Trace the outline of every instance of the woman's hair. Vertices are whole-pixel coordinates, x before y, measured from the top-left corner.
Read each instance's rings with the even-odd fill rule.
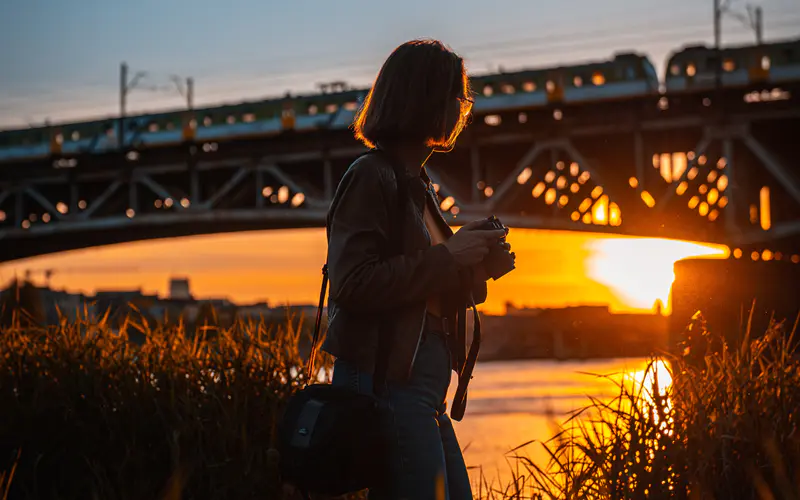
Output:
[[[420,140],[430,147],[452,148],[458,135],[466,125],[467,115],[463,98],[469,97],[469,84],[463,59],[437,40],[414,40],[405,43],[396,48],[386,60],[355,118],[353,126],[355,137],[369,147],[384,139]],[[454,120],[447,114],[452,112],[453,100],[462,98],[461,111],[453,129],[446,130]]]

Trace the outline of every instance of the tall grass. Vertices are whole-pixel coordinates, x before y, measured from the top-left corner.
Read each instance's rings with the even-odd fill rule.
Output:
[[[12,321],[0,329],[0,472],[0,499],[6,489],[12,499],[39,498],[124,500],[129,499],[167,499],[278,498],[280,487],[274,449],[276,422],[289,395],[304,383],[300,320],[289,318],[284,327],[268,329],[263,321],[238,322],[228,329],[208,328],[197,336],[189,336],[182,325],[149,324],[143,317],[129,316],[119,328],[113,328],[106,318],[90,319],[83,315],[76,321],[62,320],[58,326],[39,327],[22,314],[14,313]],[[146,341],[140,346],[128,341],[128,334],[143,333]]]
[[[800,361],[797,356],[793,329],[774,322],[762,336],[754,337],[748,326],[739,346],[726,345],[719,334],[708,331],[701,315],[696,315],[687,329],[687,342],[682,356],[676,359],[653,359],[641,380],[614,379],[619,391],[611,401],[591,400],[590,404],[572,415],[549,442],[542,443],[550,458],[547,464],[535,464],[525,456],[517,448],[514,457],[522,467],[506,488],[492,488],[480,497],[489,499],[522,498],[551,499],[800,499]]]

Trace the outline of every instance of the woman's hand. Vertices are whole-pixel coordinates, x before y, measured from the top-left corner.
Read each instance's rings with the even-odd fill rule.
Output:
[[[463,267],[470,267],[480,263],[489,252],[489,245],[495,244],[505,236],[506,231],[502,229],[490,230],[474,229],[484,223],[483,219],[471,222],[460,229],[450,238],[443,244],[450,252],[454,258],[457,264]]]

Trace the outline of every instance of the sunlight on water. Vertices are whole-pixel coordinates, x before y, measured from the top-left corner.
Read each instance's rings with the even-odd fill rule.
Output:
[[[653,381],[657,379],[659,392],[663,395],[671,383],[669,368],[664,362],[657,362],[648,369],[649,361],[644,359],[612,359],[575,362],[561,362],[546,360],[535,360],[479,363],[475,371],[475,377],[470,386],[468,409],[463,421],[454,423],[473,482],[482,474],[490,481],[506,481],[518,466],[510,450],[530,441],[534,441],[517,452],[541,465],[546,465],[548,457],[541,444],[553,436],[559,423],[563,423],[570,413],[589,404],[591,397],[607,402],[619,393],[616,383],[622,381],[634,387],[652,388]],[[455,378],[449,390],[451,399],[456,385]]]
[[[599,238],[589,243],[593,251],[587,262],[587,273],[589,277],[607,286],[622,297],[624,301],[634,307],[649,311],[654,309],[654,305],[658,300],[663,306],[662,313],[670,312],[669,297],[671,286],[675,278],[673,268],[675,262],[685,258],[699,256],[715,258],[727,258],[731,250],[726,246],[656,238]]]

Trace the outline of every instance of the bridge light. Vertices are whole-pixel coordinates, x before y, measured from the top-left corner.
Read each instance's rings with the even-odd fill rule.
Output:
[[[704,201],[699,204],[699,208],[698,209],[699,213],[702,217],[707,215],[709,211],[709,207],[708,203]]]
[[[739,259],[742,257],[743,253],[741,249],[740,248],[736,248],[735,250],[734,248],[733,254],[734,258]]]
[[[126,155],[126,159],[129,161],[136,161],[138,160],[140,156],[138,152],[136,151],[129,151]]]
[[[440,189],[440,188],[439,184],[433,183],[432,186],[435,192],[438,193]]]
[[[718,218],[719,212],[717,209],[712,209],[708,216],[709,220],[713,222],[714,221]]]
[[[609,222],[611,226],[621,226],[621,212],[620,208],[616,203],[612,202],[609,206]]]
[[[555,179],[557,174],[553,171],[548,171],[544,178],[545,182],[548,183],[552,183]]]
[[[484,117],[484,121],[486,125],[492,126],[496,126],[500,125],[502,121],[500,116],[495,114],[490,114],[492,115],[487,115]]]
[[[792,255],[791,260],[792,263],[796,264],[800,263],[800,255],[794,254],[796,255]]]
[[[570,192],[574,194],[578,192],[580,189],[580,185],[576,183],[572,183],[570,187]]]
[[[601,186],[597,186],[592,190],[591,194],[592,198],[598,199],[597,198],[603,193],[603,189]]]
[[[696,67],[693,63],[689,63],[686,68],[686,72],[687,76],[692,77],[696,75]]]
[[[691,210],[692,209],[696,208],[699,203],[699,199],[696,195],[689,199],[688,206]]]
[[[583,184],[589,180],[591,176],[589,172],[584,170],[578,178],[578,183]]]
[[[154,202],[154,207],[158,209],[161,208],[162,208],[163,204],[162,200],[158,199],[157,198]]]
[[[594,72],[592,76],[592,83],[597,86],[603,85],[605,83],[605,79],[604,75],[600,72]]]
[[[572,221],[576,221],[577,222],[580,218],[581,216],[579,212],[575,211],[571,213],[571,217],[570,215]]]
[[[21,224],[21,227],[24,229],[29,229],[31,226],[31,222],[28,220],[23,220]]]
[[[56,205],[56,210],[61,214],[67,214],[68,212],[68,206],[63,202],[59,201]]]
[[[721,175],[717,182],[717,188],[718,188],[720,192],[724,192],[728,185],[728,177],[725,175]]]
[[[443,211],[447,211],[454,205],[455,201],[453,197],[452,196],[448,196],[441,202],[440,207]]]
[[[630,177],[629,180],[629,184],[631,188],[637,188],[639,184],[638,179],[635,177]]]
[[[294,207],[298,207],[303,204],[304,200],[305,202],[305,197],[304,193],[296,193],[294,197],[292,198],[291,205]]]
[[[700,155],[697,159],[698,164],[702,166],[703,165],[705,165],[707,161],[707,157],[704,155]]]
[[[684,181],[683,181],[677,186],[676,190],[676,194],[680,195],[679,196],[683,194],[687,191],[688,187],[688,182]]]
[[[562,161],[557,161],[556,164],[556,169],[559,171],[563,170],[565,167],[565,163]]]
[[[728,201],[727,197],[723,196],[719,199],[718,206],[721,208],[725,208],[726,205],[727,207]]]
[[[557,121],[559,121],[563,119],[563,112],[559,109],[555,109],[553,113],[553,118]]]
[[[550,205],[554,203],[556,199],[556,192],[554,188],[550,188],[546,191],[545,196],[545,200],[546,204]]]
[[[476,186],[478,190],[482,190],[484,189],[486,185],[484,181],[483,182],[482,180],[477,182]]]
[[[758,251],[753,251],[751,254],[751,259],[754,261],[758,261],[760,257],[760,255]]]
[[[528,92],[533,92],[537,89],[535,82],[529,81],[525,81],[527,82],[523,82],[522,87],[523,91]]]
[[[286,203],[289,199],[289,188],[286,186],[281,186],[278,191],[278,200],[280,204]]]
[[[522,124],[527,123],[527,114],[523,112],[520,112],[518,115],[518,122]]]
[[[701,195],[705,195],[708,191],[708,185],[704,184],[703,184],[698,187],[698,191]]]
[[[493,188],[489,186],[487,186],[484,190],[484,194],[487,198],[492,196],[494,191],[493,192]]]
[[[768,261],[772,260],[773,256],[773,254],[769,249],[765,249],[762,253],[762,260],[767,261]]]
[[[709,205],[713,205],[718,201],[719,197],[719,192],[716,188],[712,188],[709,192],[707,197]]]
[[[532,193],[533,198],[538,198],[545,191],[546,187],[546,186],[544,182],[540,182],[533,188]]]
[[[568,203],[569,199],[567,195],[563,194],[559,197],[558,203],[559,207],[563,207],[564,206]]]
[[[651,208],[655,206],[655,200],[651,194],[647,191],[645,190],[641,192],[641,198],[648,207]]]
[[[669,109],[669,101],[667,97],[661,97],[658,102],[658,106],[659,110],[664,111],[668,109]]]
[[[7,216],[5,211],[0,210],[0,222],[5,222]]]
[[[44,213],[42,216],[42,221],[45,223],[49,223],[51,219],[51,217],[49,213]]]
[[[698,171],[697,167],[693,167],[687,172],[687,176],[688,180],[693,180],[697,175]]]
[[[188,208],[190,205],[190,200],[187,198],[182,198],[180,203],[183,208]]]
[[[78,208],[82,210],[85,210],[87,207],[87,202],[84,200],[79,200],[78,204]]]
[[[563,189],[565,188],[567,184],[567,180],[565,176],[560,176],[557,180],[556,185],[558,189]]]
[[[771,225],[770,194],[769,187],[765,186],[760,190],[760,218],[761,228],[766,231],[770,229]]]
[[[578,176],[580,172],[579,164],[576,162],[572,162],[570,165],[570,175],[574,177]]]
[[[714,170],[713,170],[711,171],[710,171],[707,177],[707,181],[710,183],[713,183],[717,178],[718,173]]]
[[[696,156],[694,151],[690,151],[686,153],[686,156],[688,161],[692,161],[694,160]]]
[[[710,98],[706,98],[708,97],[704,98],[703,97],[702,103],[704,107],[709,107],[711,106],[711,102]]]
[[[522,185],[526,183],[530,178],[532,174],[532,169],[529,167],[527,167],[518,175],[517,180],[518,184]]]
[[[751,224],[756,224],[758,220],[758,208],[755,204],[751,204],[749,210],[749,215]]]
[[[460,211],[459,207],[457,206],[453,206],[450,211],[454,216],[457,215]]]
[[[135,216],[135,212],[132,208],[128,208],[126,211],[126,215],[128,218],[132,218]]]
[[[262,189],[262,196],[266,198],[271,196],[273,193],[273,188],[269,186],[267,186]]]
[[[269,197],[269,201],[272,203],[277,203],[278,201],[278,196],[277,194],[273,194]]]
[[[774,259],[778,261],[782,260],[783,256],[784,255],[780,252],[775,252],[774,257]]]
[[[593,222],[598,225],[608,225],[608,196],[604,195],[596,201],[593,208],[591,212]]]
[[[581,203],[579,207],[579,211],[583,213],[587,211],[591,206],[593,201],[591,198],[585,198]]]
[[[35,213],[31,213],[29,216],[29,220],[32,222],[36,222],[37,220],[37,215]]]
[[[586,212],[583,216],[582,218],[582,222],[585,224],[591,224],[592,220],[592,217],[590,212]]]

